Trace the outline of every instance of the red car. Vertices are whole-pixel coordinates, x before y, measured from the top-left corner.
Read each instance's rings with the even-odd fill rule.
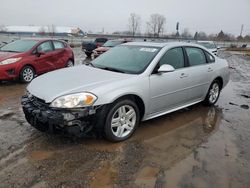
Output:
[[[96,48],[93,52],[93,58],[95,58],[109,50],[109,49],[121,44],[129,42],[132,42],[132,40],[128,39],[119,39],[121,40],[117,39],[119,40],[109,40],[103,44],[103,46]]]
[[[23,40],[19,40],[9,43],[5,45],[0,48],[0,81],[7,80],[20,79],[21,82],[27,83],[31,81],[36,75],[38,75],[61,68],[74,66],[74,55],[72,50],[66,42],[58,40],[50,39],[27,39]]]

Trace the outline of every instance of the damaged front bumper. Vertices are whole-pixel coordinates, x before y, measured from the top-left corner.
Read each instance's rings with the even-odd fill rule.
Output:
[[[85,135],[93,129],[97,107],[87,107],[79,109],[59,109],[51,108],[48,103],[40,99],[33,96],[24,95],[21,100],[22,107],[27,121],[34,127],[41,131],[45,132],[54,133],[63,133],[75,136],[80,137]]]

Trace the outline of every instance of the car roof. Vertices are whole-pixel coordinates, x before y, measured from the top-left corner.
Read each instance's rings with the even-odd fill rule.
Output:
[[[211,41],[197,41],[197,43],[209,43],[213,44],[215,42]]]
[[[139,46],[156,47],[160,48],[167,47],[172,48],[170,47],[183,46],[191,46],[195,47],[204,48],[203,46],[197,44],[185,42],[129,42],[121,45],[124,45]]]
[[[59,39],[47,38],[24,38],[22,39],[17,39],[20,40],[31,40],[39,42],[48,41],[49,40],[58,41],[65,42]]]

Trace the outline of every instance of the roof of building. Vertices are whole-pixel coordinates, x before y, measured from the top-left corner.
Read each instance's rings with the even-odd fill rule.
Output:
[[[58,26],[50,25],[48,26],[6,26],[5,29],[8,32],[20,32],[37,33],[56,33],[64,33],[73,34],[78,33],[82,30],[80,28],[76,27],[72,27]]]

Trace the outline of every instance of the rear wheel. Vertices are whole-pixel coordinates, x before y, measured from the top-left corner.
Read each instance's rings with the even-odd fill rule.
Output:
[[[218,80],[214,80],[209,89],[206,97],[204,101],[206,105],[210,106],[215,104],[217,101],[219,97],[221,89],[221,85],[219,81]]]
[[[21,82],[25,83],[29,83],[30,82],[34,79],[35,75],[35,73],[34,69],[30,66],[27,66],[23,67],[23,68],[20,73],[20,78]]]
[[[140,119],[139,114],[139,110],[137,106],[132,100],[126,99],[125,100],[119,101],[112,105],[108,113],[104,129],[105,137],[109,140],[115,142],[117,142],[125,140],[129,138],[134,132],[135,131]]]

